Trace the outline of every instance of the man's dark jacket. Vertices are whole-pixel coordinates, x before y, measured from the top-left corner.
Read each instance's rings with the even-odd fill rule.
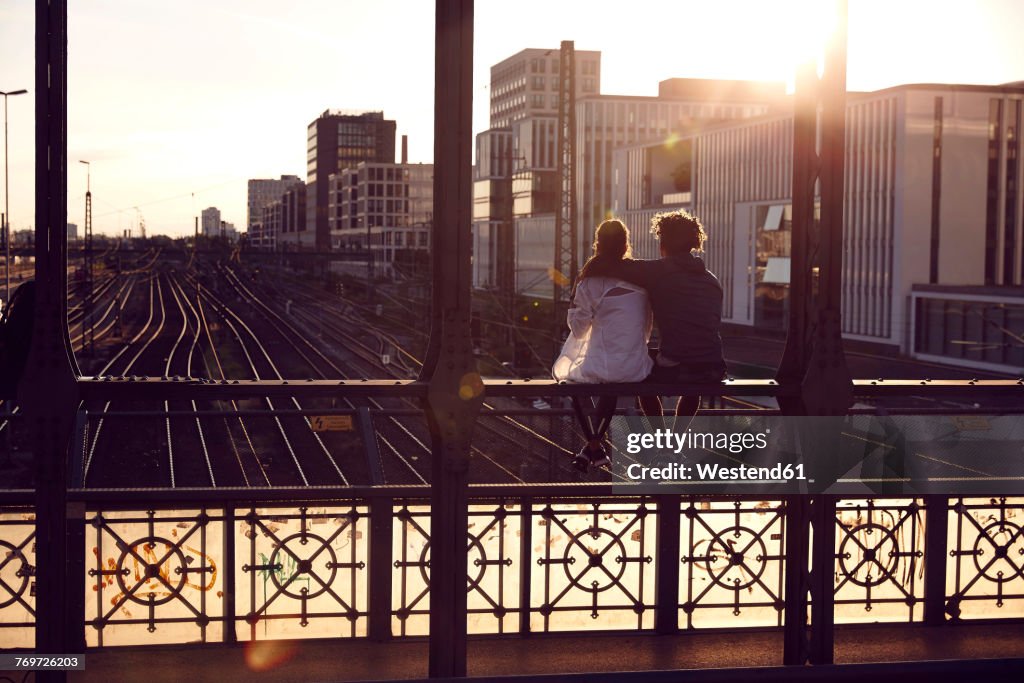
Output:
[[[682,255],[675,255],[656,260],[637,260],[627,259],[609,263],[600,258],[590,265],[588,276],[616,277],[642,287],[647,290],[660,340],[660,352],[666,358],[685,365],[724,365],[720,333],[723,290],[716,276],[707,270],[702,259],[689,253]]]

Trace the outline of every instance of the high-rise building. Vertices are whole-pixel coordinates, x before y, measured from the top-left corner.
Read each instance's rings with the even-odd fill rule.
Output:
[[[373,257],[372,271],[375,278],[392,276],[401,265],[402,256],[428,251],[433,207],[433,165],[362,162],[330,176],[329,208],[332,248],[366,251],[368,245]],[[360,266],[350,262],[346,269],[361,275],[367,271],[365,262]]]
[[[557,116],[559,108],[560,49],[525,49],[491,67],[490,90],[490,129],[477,136],[477,164],[474,175],[474,241],[473,282],[476,287],[495,288],[509,294],[515,283],[513,215],[522,216],[546,213],[553,214],[557,198],[555,167]],[[575,54],[576,97],[600,93],[601,52],[577,50]]]
[[[292,175],[283,175],[278,179],[249,179],[248,184],[247,225],[248,244],[251,248],[270,249],[275,243],[275,237],[273,233],[265,234],[262,224],[263,208],[274,202],[281,200],[283,194],[290,188],[297,184],[302,182],[298,176]]]
[[[208,237],[215,237],[220,235],[221,221],[221,211],[215,207],[210,207],[201,211],[200,226],[201,234]]]
[[[531,49],[523,50],[491,67],[490,94],[490,125],[492,129],[509,127],[517,120],[534,115],[555,115],[558,111],[560,52],[559,48],[547,49]],[[578,50],[575,53],[576,97],[599,94],[600,90],[601,52]]]
[[[360,163],[395,163],[396,121],[385,119],[382,112],[347,113],[327,110],[307,127],[307,191],[306,234],[301,236],[298,244],[314,247],[319,250],[327,250],[331,246],[329,215],[330,176]]]

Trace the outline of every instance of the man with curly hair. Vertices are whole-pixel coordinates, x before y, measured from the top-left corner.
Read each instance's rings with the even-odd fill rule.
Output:
[[[695,254],[702,251],[707,237],[700,220],[685,210],[657,214],[651,221],[651,233],[659,239],[662,259],[640,260],[628,259],[601,265],[601,271],[592,274],[619,278],[642,287],[647,290],[660,342],[654,367],[647,381],[662,384],[714,383],[724,379],[726,370],[720,334],[723,290],[716,276],[707,269],[703,260]],[[680,397],[675,413],[677,417],[692,417],[700,405],[700,396]],[[661,398],[654,396],[641,399],[641,406],[647,416],[662,415]],[[677,423],[676,429],[685,428]]]

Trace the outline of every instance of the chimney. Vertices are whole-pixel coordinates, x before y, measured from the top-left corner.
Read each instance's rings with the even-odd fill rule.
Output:
[[[401,164],[408,164],[408,135],[402,135],[401,140]]]

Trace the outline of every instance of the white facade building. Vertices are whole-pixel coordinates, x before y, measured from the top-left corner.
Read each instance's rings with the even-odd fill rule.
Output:
[[[210,207],[201,211],[200,225],[201,235],[209,237],[215,237],[220,235],[221,227],[221,212],[215,207]]]
[[[1024,242],[1019,131],[1024,87],[909,85],[849,96],[847,105],[842,326],[845,337],[893,346],[908,354],[981,368],[1003,369],[1024,367],[1024,345],[1014,341],[1024,332],[1024,300],[1021,295]],[[615,151],[612,211],[631,227],[638,258],[657,258],[657,246],[646,230],[655,212],[685,205],[701,218],[709,234],[705,260],[725,287],[724,320],[737,324],[780,327],[785,319],[789,276],[789,228],[792,170],[792,116],[779,115],[715,125],[680,136],[692,164],[692,192],[658,196],[644,190],[653,182],[641,172],[665,153],[660,145],[636,145]]]

